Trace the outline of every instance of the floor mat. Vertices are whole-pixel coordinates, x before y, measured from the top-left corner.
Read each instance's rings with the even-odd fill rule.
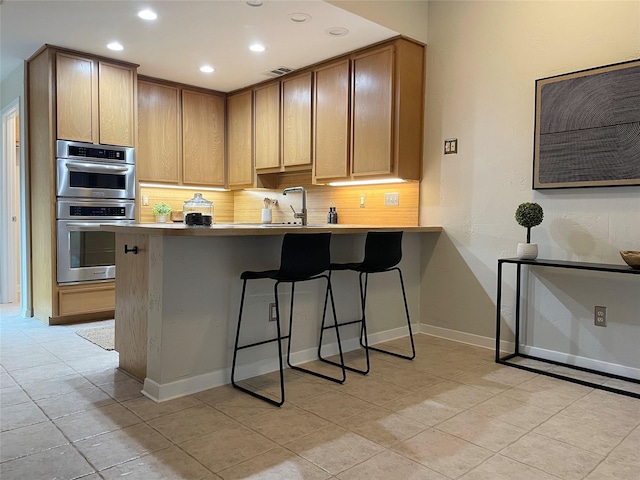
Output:
[[[78,335],[106,350],[114,350],[115,326],[102,326],[100,327],[96,327],[84,329],[76,331]]]

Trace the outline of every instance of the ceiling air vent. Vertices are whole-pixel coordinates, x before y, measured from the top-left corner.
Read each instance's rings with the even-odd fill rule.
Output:
[[[275,77],[279,77],[294,71],[294,69],[287,67],[281,66],[267,72],[264,72],[264,75],[275,78]]]

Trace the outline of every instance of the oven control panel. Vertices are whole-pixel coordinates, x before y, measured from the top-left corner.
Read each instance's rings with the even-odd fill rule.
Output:
[[[99,206],[87,206],[71,205],[69,208],[69,213],[70,217],[76,217],[80,216],[85,217],[121,217],[126,215],[126,208],[123,206],[113,206],[109,207]]]
[[[135,202],[131,200],[103,199],[99,200],[95,199],[59,199],[57,203],[57,220],[77,220],[84,219],[88,220],[92,219],[101,220],[133,220],[135,217]]]

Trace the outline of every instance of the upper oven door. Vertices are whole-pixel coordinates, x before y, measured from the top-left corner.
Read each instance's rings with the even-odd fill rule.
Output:
[[[131,199],[135,198],[135,167],[131,164],[118,164],[100,163],[60,158],[57,158],[57,197],[64,197],[103,198]]]

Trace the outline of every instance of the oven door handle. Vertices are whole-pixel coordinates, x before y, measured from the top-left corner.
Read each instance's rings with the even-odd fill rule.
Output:
[[[72,171],[80,172],[101,173],[109,172],[118,173],[125,173],[129,171],[130,167],[126,166],[108,165],[104,164],[97,165],[89,163],[75,162],[73,163],[67,163],[66,166],[67,170]]]
[[[100,230],[102,224],[98,223],[68,223],[67,226],[67,230],[70,231],[93,230]]]

